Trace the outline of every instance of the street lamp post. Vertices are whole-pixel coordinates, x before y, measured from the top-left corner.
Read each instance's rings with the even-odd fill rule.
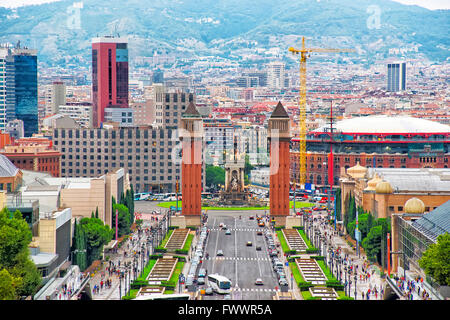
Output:
[[[357,300],[357,277],[356,270],[355,270],[354,274],[354,278],[355,284],[354,282],[355,292],[354,290],[355,296],[355,300]]]
[[[119,299],[120,301],[122,296],[121,293],[121,281],[122,277],[121,279],[121,274],[119,271]]]

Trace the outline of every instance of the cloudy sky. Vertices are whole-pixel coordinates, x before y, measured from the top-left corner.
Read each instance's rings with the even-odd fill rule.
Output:
[[[432,10],[435,9],[450,9],[450,0],[393,0],[405,4],[413,4],[421,6]],[[0,0],[0,6],[7,7],[12,7],[12,8],[21,6],[26,5],[37,4],[60,1],[61,0]],[[82,2],[82,0],[74,0],[74,2]]]

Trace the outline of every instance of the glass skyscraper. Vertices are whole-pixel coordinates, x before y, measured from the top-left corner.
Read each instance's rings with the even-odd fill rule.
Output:
[[[37,67],[37,54],[36,50],[17,48],[13,49],[14,64],[15,84],[15,118],[23,121],[24,125],[24,133],[26,137],[30,136],[34,133],[38,133],[38,90]]]

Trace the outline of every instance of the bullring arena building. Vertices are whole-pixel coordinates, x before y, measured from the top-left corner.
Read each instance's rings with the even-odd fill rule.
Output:
[[[450,155],[450,126],[433,121],[407,116],[374,115],[374,116],[358,117],[347,119],[333,123],[333,131],[329,123],[307,133],[306,147],[307,153],[306,166],[306,183],[314,184],[318,190],[329,187],[328,176],[333,176],[333,185],[339,185],[339,176],[349,168],[359,164],[367,168],[448,168]],[[291,167],[291,182],[299,180],[299,139],[294,137],[291,141],[290,163]],[[333,157],[329,157],[330,145],[332,145]],[[329,162],[333,162],[332,167],[329,167]]]

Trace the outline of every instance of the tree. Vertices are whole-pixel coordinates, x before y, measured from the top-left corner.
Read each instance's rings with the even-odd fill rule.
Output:
[[[448,233],[438,235],[436,244],[431,244],[428,248],[422,255],[418,262],[420,267],[424,269],[425,273],[433,278],[437,282],[442,285],[450,286],[450,234]]]
[[[112,239],[114,232],[109,226],[103,224],[102,220],[95,218],[82,218],[80,223],[86,236],[87,249],[87,261],[89,266],[94,261],[100,259],[104,245],[108,243]]]
[[[128,208],[123,204],[116,204],[114,208],[114,211],[118,210],[118,235],[119,237],[123,235],[127,234],[130,232],[131,222],[130,214]]]
[[[32,239],[32,233],[27,223],[18,209],[12,214],[6,207],[0,211],[0,270],[6,269],[13,279],[9,279],[7,274],[3,272],[5,282],[12,281],[15,285],[15,296],[26,296],[34,294],[41,282],[41,276],[37,268],[30,258],[30,252],[28,246]],[[9,292],[4,294],[8,296]]]
[[[335,210],[336,208],[336,218],[339,222],[341,219],[341,188],[338,188],[336,191],[335,195],[336,203]]]
[[[7,269],[1,269],[0,272],[0,300],[15,300],[19,297],[18,296],[16,292],[17,288],[20,287],[22,281],[21,278],[12,276],[8,271]]]
[[[77,220],[75,220],[74,228],[74,232],[72,250],[73,264],[77,264],[82,272],[87,268],[87,242],[86,238],[85,233],[81,225],[77,224]]]
[[[206,168],[206,185],[209,186],[217,187],[219,184],[224,185],[225,183],[225,170],[222,168],[217,166],[207,165]]]
[[[372,228],[366,238],[362,240],[362,245],[366,252],[369,261],[374,262],[381,261],[381,248],[382,230],[382,226],[380,225]]]
[[[128,208],[131,215],[131,223],[133,223],[135,218],[134,213],[135,213],[134,202],[134,191],[132,183],[130,186],[129,204]]]

